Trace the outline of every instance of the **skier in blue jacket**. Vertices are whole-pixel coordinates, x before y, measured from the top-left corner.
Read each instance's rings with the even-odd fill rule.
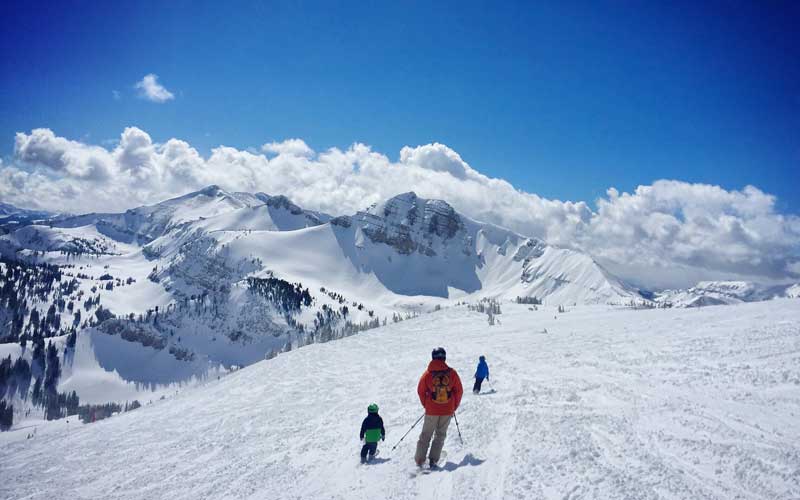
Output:
[[[489,370],[488,365],[486,362],[485,356],[481,355],[479,358],[479,362],[476,370],[475,377],[475,383],[473,389],[473,394],[478,394],[481,389],[481,385],[484,379],[489,379]]]

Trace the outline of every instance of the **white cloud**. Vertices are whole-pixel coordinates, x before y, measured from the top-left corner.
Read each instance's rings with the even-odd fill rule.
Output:
[[[586,203],[551,200],[518,190],[505,180],[489,178],[470,167],[455,151],[439,143],[403,148],[397,163],[359,142],[345,149],[332,148],[317,154],[300,139],[266,144],[261,149],[272,156],[219,145],[205,159],[185,141],[174,139],[155,144],[147,133],[133,126],[125,129],[112,150],[58,137],[47,128],[17,134],[14,161],[0,166],[0,199],[19,206],[71,212],[118,211],[146,203],[153,203],[216,183],[228,190],[285,194],[301,206],[336,214],[352,213],[382,199],[413,189],[422,197],[445,199],[463,213],[479,220],[496,223],[528,235],[540,237],[552,243],[585,250],[618,275],[648,286],[685,286],[697,279],[716,279],[745,276],[765,279],[800,278],[800,217],[776,213],[774,197],[751,186],[732,192],[717,186],[662,180],[624,194],[611,187],[593,210]]]
[[[598,210],[579,234],[577,246],[590,250],[599,260],[609,262],[611,267],[649,268],[665,284],[670,283],[670,271],[677,265],[692,269],[713,270],[725,275],[759,276],[778,279],[793,273],[790,262],[798,260],[800,245],[800,217],[775,213],[775,198],[750,185],[739,191],[727,191],[718,186],[661,180],[649,186],[639,186],[632,194],[608,191],[609,198],[598,200]]]
[[[296,138],[278,142],[272,142],[264,144],[261,149],[265,152],[277,155],[287,155],[301,157],[310,157],[314,155],[314,152],[303,140]]]
[[[406,146],[401,149],[400,154],[400,162],[407,165],[414,165],[423,168],[441,172],[446,172],[459,179],[466,179],[467,177],[476,173],[467,163],[463,161],[459,154],[450,148],[440,143],[435,143],[413,148]]]
[[[22,162],[47,168],[55,174],[60,174],[68,177],[95,181],[107,179],[113,164],[113,160],[107,150],[101,147],[88,145],[58,137],[49,129],[34,129],[30,134],[16,133],[14,150],[15,158]]]
[[[174,99],[174,95],[158,82],[158,75],[150,73],[144,76],[142,80],[136,83],[134,87],[139,90],[139,96],[153,102],[162,103]]]

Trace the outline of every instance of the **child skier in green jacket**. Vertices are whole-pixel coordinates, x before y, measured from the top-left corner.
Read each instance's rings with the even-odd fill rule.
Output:
[[[377,445],[379,440],[385,440],[385,431],[382,419],[378,414],[378,405],[374,403],[368,406],[368,414],[362,423],[360,434],[360,439],[364,440],[364,444],[361,450],[361,463],[366,463],[369,455],[370,460],[377,454]]]

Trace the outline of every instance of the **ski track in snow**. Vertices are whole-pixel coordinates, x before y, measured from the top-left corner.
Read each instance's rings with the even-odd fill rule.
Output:
[[[80,498],[260,499],[359,498],[493,499],[524,498],[565,500],[594,499],[800,499],[800,307],[790,300],[688,310],[631,311],[601,307],[579,307],[554,319],[553,309],[503,304],[502,326],[487,327],[486,316],[457,307],[326,344],[312,345],[257,364],[167,400],[90,425],[43,425],[33,440],[5,438],[0,449],[0,498],[31,499]],[[412,459],[419,426],[392,452],[391,447],[422,413],[415,386],[427,363],[432,346],[446,346],[450,365],[459,370],[466,392],[458,416],[465,444],[461,444],[453,421],[444,448],[449,454],[441,470],[418,476]],[[378,402],[387,428],[387,437],[374,464],[358,465],[358,430],[370,402]],[[486,354],[493,377],[479,397],[471,394],[472,377],[479,354]]]

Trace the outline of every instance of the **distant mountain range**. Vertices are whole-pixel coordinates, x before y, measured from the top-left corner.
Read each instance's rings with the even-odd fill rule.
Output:
[[[204,237],[226,247],[237,258],[259,258],[263,264],[251,274],[257,277],[267,272],[288,280],[298,280],[332,288],[386,305],[410,306],[462,299],[533,297],[552,304],[615,304],[652,303],[684,307],[793,296],[792,285],[769,287],[743,282],[703,282],[690,289],[645,293],[615,277],[584,252],[556,247],[492,224],[477,222],[457,212],[445,201],[423,199],[412,193],[404,193],[352,215],[337,217],[300,208],[284,196],[272,196],[262,193],[228,192],[215,185],[153,205],[134,208],[123,213],[59,215],[24,210],[0,203],[0,214],[17,217],[0,223],[8,234],[0,239],[0,250],[8,256],[33,251],[128,257],[140,253],[155,265],[174,266],[176,255],[192,241]]]
[[[670,305],[674,307],[698,307],[712,305],[724,305],[769,300],[779,298],[800,298],[800,284],[770,285],[763,285],[746,281],[702,281],[693,287],[683,290],[666,290],[658,293],[655,297],[656,302]]]

